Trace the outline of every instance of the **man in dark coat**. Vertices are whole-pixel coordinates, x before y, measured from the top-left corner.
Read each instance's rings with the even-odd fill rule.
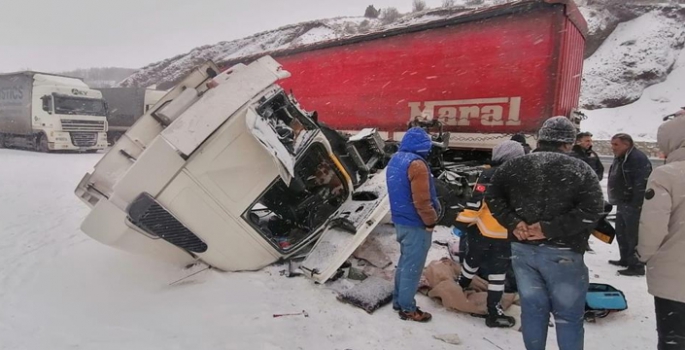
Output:
[[[573,155],[587,163],[595,172],[600,182],[603,178],[604,172],[604,167],[597,153],[593,151],[593,141],[592,139],[593,135],[589,132],[581,132],[576,137],[576,143],[573,149]]]
[[[545,350],[550,312],[555,316],[556,322],[557,341],[560,350],[575,350],[583,348],[585,299],[589,283],[588,270],[583,257],[590,236],[603,212],[603,194],[593,170],[584,162],[568,155],[574,143],[577,132],[572,122],[564,117],[555,117],[547,120],[539,131],[538,148],[532,153],[512,160],[501,166],[493,176],[486,195],[486,202],[497,221],[507,229],[514,240],[512,244],[512,261],[521,300],[522,316],[522,331],[525,345],[528,350]]]
[[[620,133],[613,137],[611,143],[615,158],[610,168],[608,180],[608,195],[610,204],[617,206],[616,225],[616,236],[620,251],[620,260],[610,260],[609,264],[626,267],[624,270],[620,270],[619,274],[627,276],[645,276],[645,268],[636,255],[636,249],[638,242],[639,220],[648,179],[652,171],[651,162],[645,154],[634,146],[634,142],[631,135]]]

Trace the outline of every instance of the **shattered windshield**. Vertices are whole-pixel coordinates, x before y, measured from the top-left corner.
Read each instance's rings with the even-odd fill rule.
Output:
[[[58,96],[54,96],[55,109],[55,113],[59,114],[76,115],[101,116],[106,116],[106,110],[104,102],[102,99],[92,99],[72,97]]]
[[[258,112],[269,124],[273,128],[277,135],[279,140],[292,155],[298,155],[315,135],[318,130],[316,124],[299,110],[288,98],[284,93],[279,93],[264,103],[259,107]]]

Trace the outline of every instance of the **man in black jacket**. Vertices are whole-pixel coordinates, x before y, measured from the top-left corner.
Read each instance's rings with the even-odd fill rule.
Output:
[[[619,274],[627,276],[645,276],[645,267],[638,259],[636,255],[636,249],[638,241],[639,222],[648,179],[652,170],[651,162],[643,152],[635,148],[633,138],[629,135],[621,133],[613,137],[611,143],[615,158],[610,168],[608,182],[608,194],[610,203],[617,206],[616,225],[616,236],[620,251],[620,260],[610,260],[609,263],[613,265],[627,267],[624,271],[620,269]]]
[[[568,155],[574,143],[577,132],[574,125],[566,117],[554,117],[545,122],[539,132],[538,149],[531,154],[511,160],[500,167],[493,177],[486,195],[486,202],[497,221],[509,230],[512,240],[512,261],[521,300],[522,314],[522,331],[525,345],[528,350],[545,350],[550,312],[554,314],[556,320],[557,341],[560,350],[577,350],[583,348],[585,299],[589,282],[588,271],[583,258],[588,239],[603,211],[603,194],[593,170],[584,162]]]
[[[600,181],[603,179],[604,171],[604,167],[597,153],[593,151],[593,141],[592,139],[593,135],[589,132],[580,132],[576,137],[576,144],[573,148],[573,155],[587,163],[593,169],[597,176]]]

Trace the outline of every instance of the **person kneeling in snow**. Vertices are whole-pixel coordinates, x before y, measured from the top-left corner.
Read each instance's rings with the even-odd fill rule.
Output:
[[[401,142],[399,150],[388,163],[386,177],[392,220],[396,227],[397,239],[401,246],[401,253],[395,274],[395,284],[393,296],[393,308],[398,311],[401,319],[423,322],[429,321],[432,316],[416,307],[415,296],[432,241],[432,232],[437,223],[440,207],[433,178],[426,160],[432,146],[431,137],[422,129],[414,126],[406,133]]]
[[[505,288],[506,272],[509,268],[511,252],[507,229],[501,226],[492,215],[487,205],[484,201],[484,195],[490,183],[490,179],[495,172],[498,166],[512,159],[525,155],[525,150],[519,142],[513,141],[506,141],[493,148],[491,168],[484,171],[478,180],[471,198],[466,204],[465,210],[458,215],[456,226],[466,232],[466,237],[468,248],[458,279],[459,285],[464,289],[470,286],[481,265],[486,260],[490,263],[491,269],[488,276],[487,316],[485,322],[488,327],[514,327],[515,319],[504,314],[500,303]]]

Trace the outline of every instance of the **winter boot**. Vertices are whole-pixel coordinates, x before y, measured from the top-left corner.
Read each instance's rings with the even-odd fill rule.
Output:
[[[418,307],[415,311],[411,312],[399,311],[399,317],[403,320],[409,320],[419,322],[427,322],[431,320],[432,316],[430,313],[421,311]]]
[[[629,266],[628,268],[623,270],[619,270],[618,273],[623,276],[645,276],[645,269],[644,265],[632,265],[634,266]]]
[[[493,309],[495,310],[490,310],[486,318],[485,322],[487,327],[494,328],[510,328],[515,326],[516,322],[514,317],[508,316],[504,313],[500,304],[496,304],[498,305]]]
[[[623,267],[628,267],[627,263],[625,261],[621,260],[608,260],[609,264],[616,266]]]

